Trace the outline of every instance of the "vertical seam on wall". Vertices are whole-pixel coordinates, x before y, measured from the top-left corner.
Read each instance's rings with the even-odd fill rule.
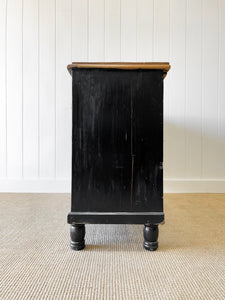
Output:
[[[221,19],[220,4],[220,0],[218,0],[218,79],[217,96],[217,104],[218,102],[217,111],[217,137],[221,136],[220,135],[220,105],[220,89],[221,85],[220,81],[221,65],[220,67],[221,57],[221,53],[220,49],[221,45]]]
[[[152,61],[154,61],[154,54],[155,38],[155,4],[154,0],[153,1],[153,9],[152,7],[153,11],[153,19],[152,34]]]
[[[89,61],[89,0],[87,0],[87,61]]]
[[[38,102],[38,136],[38,176],[40,179],[40,0],[38,0],[38,96],[37,94]]]
[[[22,17],[21,32],[21,37],[22,43],[21,47],[22,47],[21,68],[22,77],[21,80],[22,80],[21,87],[21,99],[22,97],[21,106],[21,124],[22,129],[21,138],[21,153],[22,151],[21,160],[21,171],[22,179],[24,176],[24,165],[23,167],[24,161],[24,122],[23,118],[24,114],[24,105],[23,101],[24,95],[24,58],[24,52],[23,54],[24,48],[23,34],[24,20],[24,0],[22,0],[22,9],[21,13]]]
[[[7,129],[7,109],[8,111],[7,102],[7,73],[8,75],[7,68],[7,40],[8,42],[7,35],[7,23],[8,5],[8,0],[6,0],[5,15],[5,124],[6,128],[5,137],[5,172],[6,178],[8,175],[8,164],[7,162],[8,158],[7,151],[8,149],[7,144],[8,140],[7,135],[8,130]]]
[[[187,145],[188,140],[187,139],[187,121],[186,114],[188,102],[187,95],[187,11],[188,3],[187,5],[188,0],[186,0],[185,5],[185,88],[185,98],[184,115],[184,127],[185,145],[185,164],[184,169],[185,167],[184,173],[184,177],[187,178],[187,169],[189,153]]]
[[[54,10],[55,16],[55,33],[54,31],[55,38],[54,42],[55,50],[54,56],[55,54],[54,61],[54,73],[55,71],[54,80],[54,108],[55,112],[54,121],[54,143],[55,147],[54,160],[54,176],[56,179],[56,162],[57,164],[56,156],[57,152],[56,145],[56,114],[56,104],[57,106],[56,99],[56,69],[57,71],[56,64],[56,0],[55,1],[55,12]]]
[[[135,2],[135,8],[136,6],[135,12],[136,10],[136,17],[135,15],[136,21],[135,19],[136,23],[136,27],[135,25],[136,31],[136,38],[135,36],[136,40],[136,63],[137,61],[137,30],[138,32],[137,27],[138,22],[137,21],[138,17],[137,8],[138,7],[137,4],[137,0]]]
[[[201,0],[201,178],[203,178],[203,136],[204,132],[203,128],[204,124],[203,118],[204,120],[204,112],[203,95],[203,0]]]
[[[122,13],[122,8],[121,1],[123,0],[120,0],[120,63],[121,61],[121,25],[122,15],[121,17]]]
[[[165,101],[167,101],[167,119],[170,123],[170,112],[171,94],[171,84],[170,75],[167,79],[168,93],[167,100],[165,100],[164,95],[165,94],[164,89],[164,82],[163,85],[163,153],[162,162],[164,162],[165,153],[164,148],[165,150],[165,145],[169,145],[167,141],[166,142],[165,144],[164,140],[165,142],[165,130],[164,132],[165,125],[165,121],[164,123],[165,117],[165,109],[166,105],[164,105]],[[169,56],[168,58],[170,63],[171,58],[172,38],[172,33],[171,26],[172,28],[171,14],[172,16],[171,12],[172,8],[171,1],[169,0]],[[168,167],[166,173],[168,174]],[[168,135],[168,129],[167,131],[167,137]],[[165,173],[165,171],[163,168],[163,172]]]
[[[104,62],[106,59],[105,51],[106,53],[105,49],[105,45],[106,41],[105,36],[105,22],[106,24],[105,19],[105,0],[103,0],[104,2],[103,1],[104,7]]]

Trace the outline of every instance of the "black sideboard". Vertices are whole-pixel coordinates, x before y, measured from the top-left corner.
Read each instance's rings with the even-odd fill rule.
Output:
[[[71,211],[68,215],[68,222],[71,226],[70,234],[71,238],[71,249],[80,250],[85,247],[85,224],[144,224],[144,248],[148,250],[156,250],[158,246],[158,224],[164,223],[163,202],[163,80],[170,68],[169,63],[73,63],[67,67],[72,76],[73,110],[72,127],[72,186]]]

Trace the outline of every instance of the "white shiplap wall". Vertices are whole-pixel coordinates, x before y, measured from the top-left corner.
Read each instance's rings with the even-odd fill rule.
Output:
[[[49,192],[57,192],[70,191],[71,139],[71,79],[65,67],[72,61],[170,61],[172,68],[165,80],[164,111],[165,126],[164,131],[164,158],[165,192],[225,192],[225,0],[0,0],[0,191]]]

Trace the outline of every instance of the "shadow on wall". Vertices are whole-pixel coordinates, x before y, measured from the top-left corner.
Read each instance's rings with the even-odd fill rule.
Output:
[[[189,124],[189,128],[184,126],[184,121],[180,120],[180,125],[168,121],[164,121],[164,178],[193,179],[225,179],[225,139],[224,132],[220,131],[218,135],[217,127],[213,124],[210,125],[210,119],[205,130],[201,130],[201,125],[199,120],[193,120],[193,122]]]

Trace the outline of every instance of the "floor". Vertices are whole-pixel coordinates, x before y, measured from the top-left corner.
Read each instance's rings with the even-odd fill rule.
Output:
[[[167,194],[164,201],[166,221],[164,225],[160,226],[159,241],[159,249],[155,252],[145,251],[142,247],[143,238],[142,233],[143,225],[86,225],[86,249],[78,252],[69,249],[69,226],[66,222],[67,214],[70,209],[70,194],[0,194],[0,261],[1,265],[0,286],[0,299],[104,299],[195,299],[225,299],[225,194]]]

